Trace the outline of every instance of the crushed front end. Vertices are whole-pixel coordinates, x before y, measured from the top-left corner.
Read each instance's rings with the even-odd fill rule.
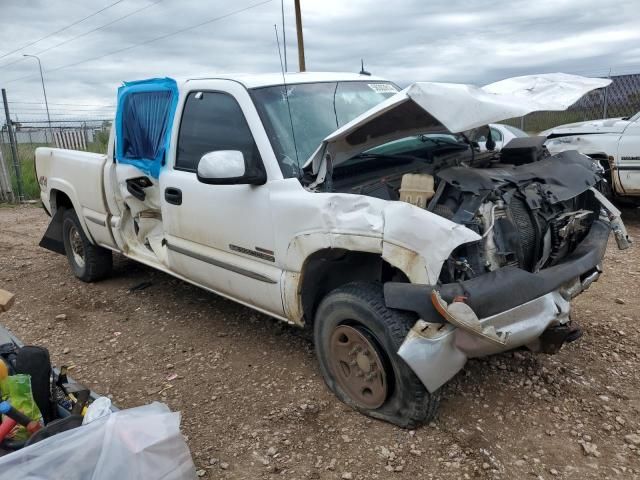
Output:
[[[598,279],[610,232],[614,231],[619,248],[626,248],[629,242],[618,212],[597,190],[602,179],[592,159],[572,151],[550,156],[541,149],[539,157],[531,161],[505,163],[512,151],[496,156],[480,168],[462,165],[442,169],[435,174],[437,187],[427,209],[476,232],[482,239],[457,247],[444,262],[437,284],[429,285],[394,282],[385,284],[385,300],[388,307],[416,312],[419,318],[398,352],[430,391],[435,391],[463,367],[467,359],[523,347],[538,352],[554,353],[565,343],[577,339],[581,332],[570,317],[570,301]]]

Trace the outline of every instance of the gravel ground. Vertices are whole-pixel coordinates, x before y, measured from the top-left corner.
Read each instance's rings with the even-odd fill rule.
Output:
[[[49,220],[40,208],[0,208],[0,287],[17,293],[16,305],[0,321],[28,343],[48,346],[55,364],[73,365],[72,376],[108,396],[120,407],[130,407],[160,400],[182,413],[182,428],[202,478],[372,479],[403,478],[640,478],[640,265],[637,260],[638,246],[621,253],[612,241],[606,256],[605,273],[574,305],[574,319],[585,328],[585,337],[553,356],[516,352],[468,362],[466,368],[444,388],[442,405],[436,422],[411,432],[360,415],[337,401],[325,386],[319,374],[311,343],[300,331],[146,267],[118,257],[113,278],[94,284],[83,284],[73,277],[64,258],[36,246]],[[628,209],[624,215],[631,234],[640,240],[640,213]],[[143,282],[152,282],[147,289],[129,291]]]

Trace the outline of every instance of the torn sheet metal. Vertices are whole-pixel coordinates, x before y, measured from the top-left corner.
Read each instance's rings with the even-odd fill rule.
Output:
[[[452,222],[440,216],[405,202],[387,202],[384,211],[384,225],[382,257],[392,265],[398,268],[407,275],[412,283],[429,284],[436,284],[442,265],[456,247],[464,243],[481,240],[480,235],[461,225]]]
[[[629,248],[633,242],[631,238],[628,234],[625,226],[621,218],[621,211],[616,208],[602,193],[592,186],[590,189],[601,204],[606,213],[616,240],[619,250],[625,250]]]
[[[427,82],[415,83],[361,115],[326,137],[307,163],[312,163],[313,173],[319,173],[324,160],[328,154],[335,166],[357,154],[390,141],[421,133],[438,132],[459,133],[510,118],[522,116],[535,111],[565,110],[589,91],[609,85],[611,80],[589,78],[559,73],[515,77],[481,87],[462,84]]]

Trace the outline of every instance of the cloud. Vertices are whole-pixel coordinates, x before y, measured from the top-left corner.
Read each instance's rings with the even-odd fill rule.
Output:
[[[516,0],[491,0],[480,2],[449,0],[380,2],[372,0],[302,0],[307,69],[321,71],[359,71],[360,58],[364,58],[367,70],[403,84],[418,80],[449,81],[482,84],[515,75],[555,71],[597,75],[606,73],[610,68],[640,69],[640,31],[637,27],[640,3],[635,0],[605,2],[592,0],[542,0],[535,2]],[[75,115],[102,117],[110,115],[111,110],[68,106],[54,104],[113,105],[120,81],[157,76],[184,76],[232,72],[255,72],[278,71],[280,67],[275,41],[273,24],[280,26],[280,4],[278,0],[171,37],[67,68],[61,67],[149,41],[154,38],[226,14],[258,2],[250,0],[236,2],[187,0],[165,0],[110,26],[41,54],[49,101],[57,118],[71,118]],[[38,0],[24,2],[9,0],[3,4],[0,22],[0,56],[109,5],[109,0],[93,0],[71,4]],[[156,0],[126,0],[82,23],[0,60],[0,82],[13,102],[43,102],[36,60],[21,57],[22,53],[36,53],[139,9]],[[287,49],[290,71],[298,67],[292,0],[285,0]],[[42,104],[13,104],[12,109],[24,120],[43,118]]]

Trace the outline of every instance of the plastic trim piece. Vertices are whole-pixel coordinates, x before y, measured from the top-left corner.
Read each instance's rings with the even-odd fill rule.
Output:
[[[214,259],[182,248],[171,244],[167,242],[167,248],[175,252],[210,264],[259,281],[276,285],[277,281],[264,275]]]

